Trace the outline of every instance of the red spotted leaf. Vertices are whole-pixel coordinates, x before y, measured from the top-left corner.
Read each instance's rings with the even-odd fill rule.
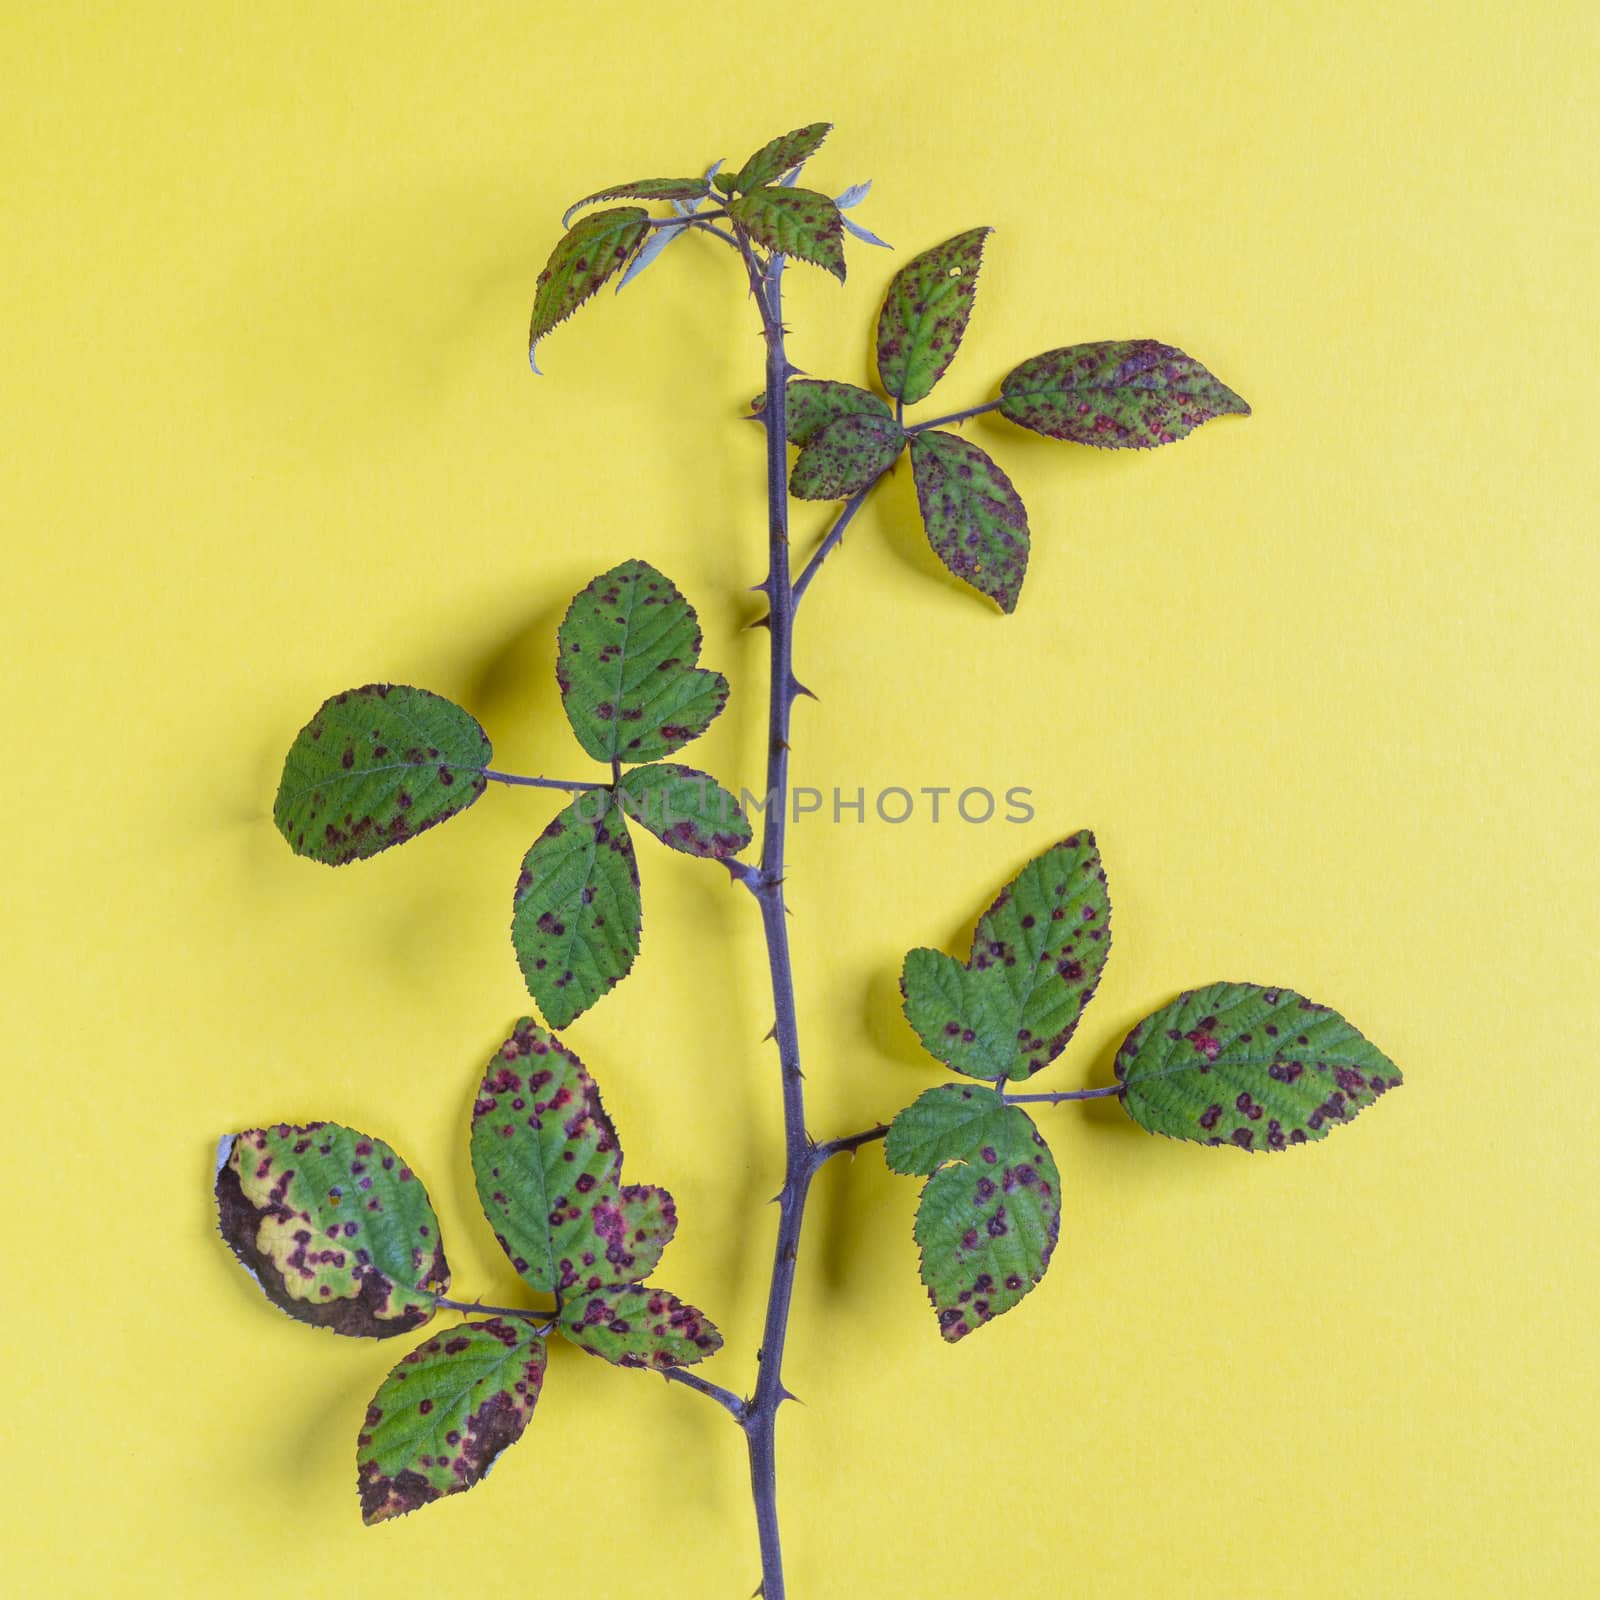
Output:
[[[597,292],[610,277],[623,270],[648,233],[648,213],[641,207],[620,207],[584,216],[560,239],[538,279],[529,336],[530,361],[537,343]]]
[[[579,1347],[615,1365],[664,1371],[702,1361],[722,1347],[720,1331],[700,1312],[663,1289],[630,1283],[565,1298],[558,1326],[565,1337]]]
[[[522,1435],[538,1401],[546,1364],[546,1343],[519,1320],[496,1318],[437,1334],[409,1354],[389,1373],[369,1406],[358,1441],[358,1486],[364,1522],[371,1525],[408,1513],[443,1496],[468,1490],[485,1476],[499,1454]]]
[[[846,499],[869,487],[895,463],[906,441],[902,428],[891,418],[860,414],[838,417],[812,434],[795,463],[790,481],[790,492],[797,498],[813,500]]]
[[[792,131],[771,141],[750,157],[739,171],[729,179],[717,178],[717,186],[726,192],[741,193],[772,182],[790,171],[818,151],[833,126],[828,123],[815,123]]]
[[[1198,362],[1177,349],[1150,339],[1088,343],[1046,352],[1019,365],[1002,382],[999,409],[1011,422],[1052,438],[1105,448],[1150,448],[1174,442],[1210,420],[1225,414],[1249,415],[1250,406]]]
[[[295,739],[288,753],[274,807],[274,823],[295,853],[333,866],[363,859],[408,840],[470,806],[484,791],[492,747],[482,728],[466,711],[430,691],[400,685],[372,684],[330,697]]]
[[[786,393],[788,442],[797,447],[807,446],[823,427],[843,417],[862,416],[892,422],[893,415],[888,405],[877,395],[853,385],[833,380],[794,378],[788,382]],[[752,401],[752,417],[761,418],[765,412],[766,396],[764,392]]]
[[[912,434],[910,450],[915,487],[930,547],[950,572],[992,598],[1007,615],[1015,610],[1028,563],[1030,540],[1026,509],[1007,475],[985,452],[954,434],[936,430]]]
[[[972,311],[985,239],[990,229],[983,227],[966,231],[918,255],[899,270],[891,281],[877,326],[877,363],[885,391],[908,406],[925,399],[947,370],[963,338]]]
[[[676,763],[659,763],[632,769],[620,782],[616,792],[624,813],[674,849],[699,857],[726,859],[749,846],[753,833],[736,799],[706,774]]]
[[[1149,1131],[1172,1137],[1254,1151],[1276,1151],[1322,1139],[1403,1081],[1393,1062],[1339,1014],[1288,989],[1241,983],[1215,983],[1186,993],[1136,1026],[1118,1051],[1114,1067],[1128,1114]]]
[[[296,1319],[346,1335],[385,1338],[425,1325],[450,1281],[436,1216],[422,1184],[390,1145],[356,1130],[326,1121],[299,1125],[280,1124],[241,1133],[223,1141],[215,1185],[221,1234],[270,1300]]]
[[[630,971],[641,945],[642,915],[637,864],[622,810],[608,791],[583,792],[550,822],[525,856],[514,894],[511,939],[527,986],[550,1026],[563,1027],[599,1000]]]
[[[559,1295],[633,1281],[654,1268],[677,1222],[671,1199],[664,1190],[643,1186],[619,1189],[622,1156],[613,1124],[604,1109],[596,1085],[576,1055],[530,1019],[523,1019],[490,1063],[475,1102],[471,1136],[471,1156],[479,1198],[501,1244],[521,1277],[535,1290]]]
[[[1093,833],[1080,829],[1027,864],[978,921],[966,965],[935,949],[915,949],[906,956],[901,982],[905,1014],[930,1054],[954,1070],[982,1080],[1026,1079],[1055,1059],[1065,1047],[1098,983],[1111,945],[1110,905],[1105,876]]]
[[[756,188],[730,204],[729,213],[736,225],[755,243],[770,252],[800,259],[823,268],[843,283],[846,276],[842,221],[836,203],[826,195],[800,188]]]

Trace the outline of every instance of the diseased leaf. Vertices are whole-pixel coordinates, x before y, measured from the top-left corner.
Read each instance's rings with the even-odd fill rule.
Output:
[[[727,703],[728,683],[720,673],[696,667],[702,643],[696,613],[671,582],[646,562],[631,559],[598,576],[575,598],[560,627],[557,678],[567,716],[584,751],[598,760],[634,763],[660,760],[702,733]]]
[[[813,435],[795,462],[790,481],[790,493],[798,498],[814,500],[845,499],[868,487],[895,463],[907,439],[902,428],[891,419],[862,414],[841,417],[825,425]]]
[[[576,1295],[563,1302],[558,1328],[569,1341],[615,1365],[661,1371],[694,1364],[715,1353],[723,1343],[719,1330],[700,1312],[664,1290],[634,1283]]]
[[[919,505],[931,548],[951,573],[991,597],[1007,615],[1016,609],[1031,547],[1026,509],[1007,475],[984,451],[953,434],[937,430],[913,433],[910,452]]]
[[[451,1281],[436,1216],[422,1184],[386,1142],[333,1122],[251,1129],[226,1140],[214,1185],[222,1236],[271,1301],[295,1318],[345,1335],[385,1338],[424,1326]]]
[[[551,1027],[562,1027],[584,1012],[629,972],[640,947],[642,920],[638,872],[629,834],[619,807],[607,790],[585,791],[555,817],[525,855],[513,900],[512,941],[528,988]]]
[[[562,216],[562,228],[567,228],[571,218],[577,211],[592,204],[608,199],[636,199],[650,201],[694,200],[704,196],[707,189],[706,177],[638,180],[605,188],[575,202]]]
[[[945,1084],[926,1091],[894,1118],[885,1140],[885,1157],[891,1169],[904,1175],[929,1175],[948,1161],[972,1161],[983,1146],[1005,1138],[1006,1104],[994,1090],[972,1085]]]
[[[893,422],[892,411],[882,399],[869,391],[838,381],[792,378],[787,385],[786,400],[788,443],[798,447],[807,446],[824,426],[842,417],[860,415]],[[765,414],[766,396],[764,391],[752,401],[752,416],[759,421]]]
[[[623,1153],[595,1083],[575,1054],[530,1019],[524,1018],[490,1062],[473,1108],[471,1156],[479,1199],[501,1245],[521,1277],[536,1291],[561,1295],[635,1280],[653,1270],[675,1229],[677,1217],[670,1194],[652,1186],[619,1187]]]
[[[751,156],[736,175],[725,184],[718,179],[718,186],[729,192],[743,192],[771,182],[814,154],[820,147],[831,130],[832,124],[819,122],[792,131],[775,139]]]
[[[301,731],[288,752],[274,808],[274,822],[295,853],[333,866],[364,858],[408,840],[471,805],[488,786],[483,772],[493,753],[484,729],[464,710],[430,691],[397,685],[372,684],[330,697]]]
[[[906,1016],[931,1054],[956,1071],[980,1080],[1026,1079],[1063,1051],[1098,983],[1111,943],[1110,908],[1105,875],[1092,832],[1079,830],[1028,863],[978,921],[966,966],[935,949],[915,949],[906,956],[901,983]]]
[[[618,787],[617,796],[625,814],[635,819],[670,847],[691,855],[720,859],[735,855],[751,843],[752,831],[736,799],[706,774],[676,763],[661,763],[631,769]]]
[[[968,230],[916,256],[896,273],[890,284],[877,326],[877,363],[885,390],[907,406],[926,398],[948,368],[962,340],[973,308],[984,243],[989,227]]]
[[[758,188],[729,204],[730,216],[757,244],[770,251],[809,262],[833,274],[842,283],[846,276],[842,221],[837,207],[829,196],[799,188],[770,189]]]
[[[1134,1027],[1117,1053],[1114,1073],[1124,1087],[1121,1099],[1131,1117],[1151,1132],[1209,1144],[1270,1151],[1321,1139],[1403,1081],[1391,1060],[1337,1013],[1286,989],[1223,981],[1184,994]]]
[[[925,1184],[913,1232],[921,1251],[921,1272],[944,1339],[953,1343],[1017,1303],[1040,1281],[1057,1244],[1060,1222],[1060,1179],[1053,1157],[1029,1118],[1017,1107],[1006,1105],[992,1121],[990,1134],[968,1159],[939,1167]]]
[[[358,1441],[358,1485],[364,1522],[370,1526],[474,1486],[485,1476],[499,1454],[521,1436],[538,1401],[546,1364],[546,1343],[519,1320],[495,1318],[436,1334],[406,1356],[389,1374],[370,1403]]]
[[[539,274],[529,337],[530,360],[537,343],[599,290],[608,278],[623,269],[648,232],[648,214],[642,207],[620,207],[587,215],[574,224],[555,247],[544,270]]]
[[[1174,442],[1211,419],[1224,414],[1248,415],[1251,407],[1199,363],[1177,349],[1150,339],[1087,343],[1050,351],[1022,363],[1003,379],[999,411],[1012,422],[1048,437],[1106,448],[1149,448]]]

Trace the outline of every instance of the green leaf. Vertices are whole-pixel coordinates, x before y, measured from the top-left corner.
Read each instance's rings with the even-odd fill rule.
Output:
[[[892,421],[893,415],[888,405],[879,397],[869,391],[838,381],[794,378],[787,384],[786,399],[788,442],[797,447],[807,446],[822,428],[841,417],[858,415]],[[752,416],[759,420],[765,412],[766,395],[763,391],[752,403]]]
[[[968,1158],[938,1168],[924,1187],[913,1232],[921,1251],[921,1272],[944,1339],[952,1343],[1016,1304],[1040,1281],[1054,1251],[1060,1226],[1060,1179],[1054,1160],[1028,1116],[1015,1106],[1005,1106],[992,1120],[986,1139]]]
[[[557,677],[568,718],[583,749],[597,760],[633,763],[659,760],[704,732],[726,703],[729,686],[722,674],[697,667],[702,641],[695,611],[665,576],[642,560],[628,560],[594,579],[574,600],[560,626]]]
[[[700,1362],[720,1349],[723,1341],[719,1331],[702,1313],[662,1289],[632,1284],[603,1289],[564,1300],[560,1316],[559,1329],[570,1342],[615,1365],[663,1371]]]
[[[677,1217],[670,1194],[652,1186],[619,1187],[623,1153],[595,1083],[577,1057],[556,1038],[525,1017],[490,1063],[473,1106],[471,1156],[479,1199],[499,1241],[520,1276],[536,1291],[561,1295],[632,1281],[652,1271],[675,1231]]]
[[[1007,615],[1015,610],[1028,561],[1030,542],[1026,510],[1008,476],[984,451],[953,434],[936,430],[911,435],[911,459],[918,500],[931,548],[951,573],[995,600]]]
[[[904,1175],[930,1175],[948,1161],[972,1161],[982,1147],[1005,1137],[1006,1104],[995,1090],[971,1085],[946,1084],[926,1091],[894,1118],[885,1140],[885,1156],[891,1169]]]
[[[819,122],[792,131],[775,139],[751,156],[737,174],[727,183],[718,178],[718,186],[729,192],[743,192],[771,182],[813,155],[820,147],[831,130],[832,124]]]
[[[570,206],[562,217],[562,228],[567,228],[574,213],[587,206],[608,199],[636,199],[650,201],[697,200],[706,196],[707,182],[704,177],[689,178],[645,179],[608,187],[589,195]]]
[[[926,398],[948,368],[962,340],[972,311],[984,244],[989,227],[968,230],[920,254],[898,271],[890,284],[877,326],[877,363],[885,390],[907,406]]]
[[[790,480],[790,493],[798,498],[813,500],[845,499],[869,487],[894,464],[907,440],[902,428],[892,420],[869,415],[849,415],[829,423],[814,434],[797,459]]]
[[[838,209],[831,197],[800,188],[758,188],[729,204],[730,217],[751,239],[767,250],[804,260],[833,274],[842,283],[846,276],[842,223]]]
[[[629,972],[640,947],[642,919],[637,866],[625,821],[609,791],[585,791],[552,820],[525,856],[514,896],[512,941],[528,988],[551,1026],[561,1028],[588,1009]]]
[[[624,813],[637,820],[670,847],[694,856],[724,859],[737,854],[751,843],[752,831],[737,801],[708,775],[680,764],[664,763],[634,768],[623,779],[616,792]]]
[[[369,1406],[358,1441],[358,1486],[364,1522],[369,1526],[406,1513],[445,1496],[470,1489],[485,1476],[499,1454],[522,1435],[537,1403],[546,1366],[546,1342],[518,1320],[495,1318],[437,1334],[409,1354],[389,1373]]]
[[[243,1132],[222,1141],[215,1186],[221,1234],[271,1301],[295,1318],[346,1335],[385,1338],[425,1325],[450,1281],[436,1216],[422,1184],[387,1143],[336,1123],[315,1122],[301,1126],[282,1124]]]
[[[1324,1138],[1403,1080],[1393,1062],[1340,1015],[1287,989],[1223,982],[1188,992],[1135,1026],[1117,1053],[1114,1073],[1124,1087],[1121,1099],[1130,1116],[1149,1131],[1208,1144],[1272,1151]]]
[[[399,685],[373,684],[333,696],[325,701],[289,749],[274,807],[274,822],[295,853],[333,866],[364,859],[411,838],[471,805],[488,786],[483,774],[493,752],[481,726],[462,708],[428,691]]]
[[[611,276],[623,269],[648,232],[648,214],[642,207],[620,207],[584,216],[559,241],[538,279],[529,338],[530,359],[536,344],[594,294]]]
[[[1002,381],[999,411],[1016,424],[1052,438],[1107,448],[1149,448],[1174,442],[1218,415],[1251,413],[1247,403],[1181,350],[1152,340],[1125,340],[1083,344],[1050,351],[1020,364]]]
[[[978,921],[966,966],[935,949],[915,949],[906,956],[901,983],[906,1016],[931,1054],[956,1071],[981,1080],[1024,1079],[1043,1068],[1063,1051],[1098,983],[1111,943],[1110,908],[1105,876],[1093,834],[1081,829],[1028,863]]]

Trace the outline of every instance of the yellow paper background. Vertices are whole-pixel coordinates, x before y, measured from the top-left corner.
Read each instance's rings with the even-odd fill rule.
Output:
[[[693,240],[551,338],[536,382],[521,347],[533,283],[567,201],[613,178],[688,170],[818,116],[838,124],[814,180],[877,183],[860,216],[901,254],[852,247],[849,285],[790,272],[794,359],[812,372],[865,380],[871,316],[894,260],[980,221],[995,224],[972,333],[931,410],[982,399],[1013,361],[1060,342],[1143,334],[1182,344],[1250,398],[1256,414],[1147,457],[1084,452],[977,422],[1029,502],[1036,545],[1021,610],[1009,621],[941,575],[922,540],[904,467],[827,570],[803,615],[795,776],[820,786],[1029,785],[1032,824],[801,824],[790,879],[813,1131],[861,1127],[940,1079],[896,1013],[898,957],[919,942],[961,950],[973,916],[1025,858],[1075,825],[1098,829],[1115,896],[1117,944],[1099,997],[1047,1086],[1104,1081],[1123,1031],[1179,988],[1223,976],[1289,984],[1336,1004],[1404,1065],[1406,1089],[1323,1146],[1266,1161],[1148,1140],[1106,1107],[1044,1114],[1067,1189],[1062,1248],[1026,1305],[955,1350],[937,1339],[908,1238],[917,1190],[870,1153],[820,1180],[806,1238],[780,1450],[795,1596],[1566,1596],[1600,1589],[1596,1536],[1596,582],[1596,12],[1588,4],[819,4],[6,7],[3,161],[6,616],[5,1565],[25,1595],[747,1595],[757,1575],[739,1438],[689,1393],[558,1350],[534,1428],[482,1490],[372,1532],[356,1518],[352,1435],[396,1348],[314,1334],[265,1307],[212,1232],[207,1181],[217,1132],[276,1117],[350,1120],[397,1142],[431,1185],[461,1291],[516,1291],[473,1200],[462,1135],[477,1069],[526,1002],[505,934],[515,862],[554,806],[504,791],[413,848],[335,874],[290,857],[268,815],[285,746],[325,693],[376,678],[431,685],[482,717],[506,768],[584,774],[552,685],[553,625],[588,576],[632,553],[665,567],[700,606],[708,660],[735,680],[733,706],[690,759],[756,786],[766,681],[750,583],[762,576],[760,434],[733,419],[761,381],[752,310],[719,247]],[[714,1314],[730,1340],[712,1375],[743,1388],[757,1339],[778,1178],[777,1092],[757,923],[717,869],[642,846],[647,941],[635,975],[567,1034],[603,1082],[636,1176],[671,1186],[685,1222],[660,1276]]]

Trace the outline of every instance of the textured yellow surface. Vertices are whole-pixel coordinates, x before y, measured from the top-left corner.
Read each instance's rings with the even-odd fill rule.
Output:
[[[1324,1145],[1267,1161],[1148,1140],[1106,1107],[1045,1114],[1067,1189],[1063,1246],[1024,1307],[954,1350],[937,1339],[908,1238],[916,1191],[870,1153],[819,1182],[800,1277],[781,1477],[795,1596],[1562,1596],[1596,1590],[1596,676],[1596,14],[1589,4],[803,6],[6,6],[3,163],[7,740],[5,1564],[19,1595],[748,1595],[757,1575],[738,1437],[692,1394],[558,1350],[534,1427],[480,1491],[369,1533],[356,1518],[352,1435],[395,1349],[315,1334],[268,1309],[214,1236],[207,1195],[214,1135],[257,1120],[325,1114],[397,1142],[430,1183],[462,1291],[515,1292],[472,1197],[463,1136],[474,1076],[525,1001],[505,932],[517,857],[553,809],[545,796],[501,792],[412,848],[334,873],[290,858],[268,817],[285,746],[325,692],[378,677],[432,686],[478,713],[508,768],[584,773],[552,685],[553,628],[569,596],[601,566],[637,553],[665,567],[701,606],[708,661],[735,679],[732,709],[690,756],[754,786],[763,736],[763,635],[744,633],[762,563],[759,432],[733,419],[761,382],[752,310],[719,246],[692,241],[549,340],[535,382],[521,348],[533,284],[565,203],[610,179],[693,168],[819,116],[838,124],[816,181],[877,180],[861,219],[907,253],[980,221],[995,224],[972,334],[933,405],[979,400],[1013,361],[1067,340],[1153,334],[1206,360],[1257,409],[1153,456],[1096,455],[978,422],[1031,506],[1036,555],[1012,620],[941,576],[922,540],[904,467],[827,570],[802,619],[796,777],[819,786],[1029,785],[1033,823],[801,823],[790,881],[814,1131],[862,1126],[941,1078],[897,1015],[894,974],[910,944],[963,948],[972,915],[1028,855],[1080,824],[1098,829],[1116,902],[1117,943],[1100,996],[1048,1085],[1103,1081],[1126,1026],[1181,987],[1222,976],[1289,984],[1337,1004],[1405,1067],[1407,1087]],[[764,971],[752,908],[710,867],[644,847],[647,946],[634,976],[567,1035],[604,1083],[636,1177],[670,1185],[685,1221],[661,1276],[713,1312],[730,1340],[712,1375],[746,1384],[768,1261],[779,1124]],[[889,257],[853,247],[849,284],[791,271],[795,360],[858,381]]]

